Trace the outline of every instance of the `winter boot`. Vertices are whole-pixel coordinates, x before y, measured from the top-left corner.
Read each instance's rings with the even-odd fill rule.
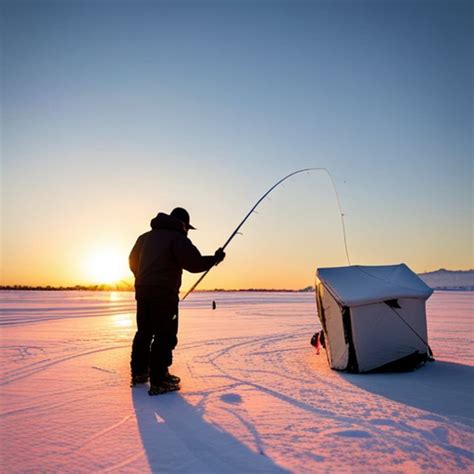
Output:
[[[148,393],[151,396],[163,394],[169,392],[180,390],[180,386],[178,383],[174,383],[166,379],[162,380],[162,381],[155,385],[156,384],[151,384]]]
[[[135,386],[138,384],[144,384],[147,382],[149,377],[148,373],[144,373],[146,374],[133,374],[131,378],[131,387]]]
[[[165,375],[165,380],[166,380],[173,383],[178,384],[179,384],[181,379],[178,376],[171,374],[168,370]]]

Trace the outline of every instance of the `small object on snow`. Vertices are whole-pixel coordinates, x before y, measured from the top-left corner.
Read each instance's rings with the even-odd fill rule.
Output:
[[[212,303],[212,309],[215,310],[216,308],[216,303],[214,300]]]
[[[322,330],[313,335],[310,342],[315,348],[316,350],[316,354],[319,355],[321,347],[326,347],[325,344],[325,338],[324,331]]]
[[[165,379],[162,382],[157,385],[151,385],[149,390],[148,393],[150,396],[158,395],[166,393],[180,390],[181,386],[177,383],[174,383]]]

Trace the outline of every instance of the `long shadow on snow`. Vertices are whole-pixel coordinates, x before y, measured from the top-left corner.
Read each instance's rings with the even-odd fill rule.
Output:
[[[154,472],[174,472],[189,473],[193,472],[220,473],[264,472],[287,473],[287,471],[274,464],[268,457],[253,452],[229,434],[218,429],[204,420],[199,410],[191,405],[178,393],[173,393],[152,397],[148,395],[145,387],[136,387],[131,391],[139,430],[150,468]]]
[[[474,427],[474,405],[473,401],[474,385],[474,367],[449,362],[437,361],[433,363],[428,363],[416,371],[403,373],[341,374],[347,381],[363,389],[401,403],[433,413],[451,418],[455,421]]]

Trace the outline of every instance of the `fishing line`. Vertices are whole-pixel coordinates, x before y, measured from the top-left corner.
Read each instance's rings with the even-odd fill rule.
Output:
[[[343,238],[348,265],[350,265],[350,261],[347,242],[344,218],[344,212],[343,214],[340,198],[333,177],[327,168],[305,168],[293,172],[282,178],[263,194],[262,196],[249,211],[221,248],[224,250],[234,237],[238,234],[240,229],[262,201],[277,187],[282,183],[294,175],[305,172],[319,171],[323,171],[329,176],[331,183],[336,195],[339,212],[341,219]],[[210,268],[202,275],[183,297],[181,301],[184,301],[188,295],[194,291],[194,290],[210,271]]]
[[[433,353],[427,341],[425,341],[423,337],[402,317],[400,313],[393,308],[393,307],[388,305],[391,310],[398,316],[413,333],[424,343],[427,348],[429,357],[431,361],[434,361]]]

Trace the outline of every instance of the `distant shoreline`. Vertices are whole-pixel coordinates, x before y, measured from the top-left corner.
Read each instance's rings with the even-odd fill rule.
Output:
[[[60,287],[46,286],[11,285],[0,286],[0,291],[109,291],[130,292],[134,292],[134,287],[126,288],[114,288],[113,286],[103,285],[99,285],[85,286],[79,285],[68,287],[58,286]],[[237,289],[220,289],[218,288],[210,290],[194,290],[198,293],[233,292],[270,292],[274,293],[281,292],[292,292],[297,293],[314,292],[314,287],[307,287],[302,289],[277,289],[259,288]]]
[[[417,274],[426,284],[434,290],[443,291],[474,291],[474,269],[468,270],[447,270],[443,268],[436,271],[421,273]],[[133,292],[134,288],[133,284],[127,280],[120,280],[113,284],[79,285],[70,286],[34,285],[1,285],[0,290],[31,291],[118,291]],[[296,293],[307,292],[314,292],[314,286],[310,285],[302,289],[268,288],[225,289],[217,288],[210,290],[195,290],[198,292],[283,292],[292,292]]]
[[[0,291],[84,291],[107,292],[134,292],[133,288],[128,289],[122,288],[89,287],[36,287],[14,285],[12,286],[0,286]],[[255,288],[245,289],[223,289],[201,290],[195,290],[196,293],[242,293],[246,292],[263,293],[309,293],[314,292],[314,288],[312,287],[301,289],[275,289]],[[470,286],[465,287],[437,287],[431,288],[435,291],[464,292],[467,291],[474,291],[474,287]]]

